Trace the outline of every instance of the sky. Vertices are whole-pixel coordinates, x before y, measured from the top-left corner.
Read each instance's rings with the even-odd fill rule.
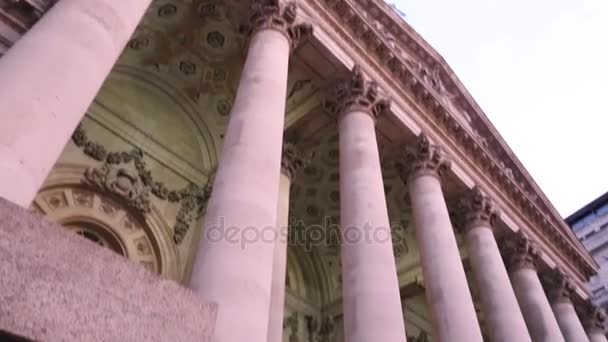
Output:
[[[387,0],[405,13],[406,19],[445,59],[546,195],[564,218],[608,191],[608,0]]]

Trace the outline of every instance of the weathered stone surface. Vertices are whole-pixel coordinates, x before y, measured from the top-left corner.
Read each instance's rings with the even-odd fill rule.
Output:
[[[172,281],[160,278],[143,267],[137,265],[66,230],[61,227],[0,198],[0,329],[36,340],[49,341],[210,341],[217,312],[216,305],[204,303],[189,290]]]

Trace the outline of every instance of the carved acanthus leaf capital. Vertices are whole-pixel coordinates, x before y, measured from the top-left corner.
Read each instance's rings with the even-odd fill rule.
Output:
[[[250,26],[250,35],[262,30],[275,30],[285,35],[289,41],[292,49],[296,47],[303,38],[312,35],[313,30],[312,25],[305,23],[296,23],[297,11],[297,5],[295,1],[284,2],[279,0],[253,0],[251,5],[249,22]]]
[[[525,268],[530,268],[536,270],[541,254],[541,252],[537,244],[529,237],[521,231],[516,234],[516,236],[506,241],[503,247],[503,253],[506,265],[510,272]]]
[[[546,277],[548,291],[548,295],[549,299],[553,302],[567,302],[571,301],[571,300],[576,288],[571,278],[567,275],[560,269],[556,268],[549,273]]]
[[[348,78],[339,81],[330,89],[327,97],[324,102],[324,106],[327,111],[336,116],[358,111],[367,113],[375,119],[390,109],[390,100],[381,97],[379,93],[377,83],[372,81],[367,81],[359,65],[355,65],[352,70]]]
[[[476,186],[461,200],[460,205],[464,220],[463,225],[464,231],[467,232],[471,229],[482,226],[493,228],[500,212],[493,201],[487,196],[483,194],[480,188]]]
[[[605,311],[591,302],[592,301],[586,301],[583,305],[580,311],[581,319],[586,331],[589,332],[598,332],[605,333],[607,327],[608,319]]]
[[[401,174],[403,181],[407,183],[413,179],[422,176],[433,176],[439,178],[444,172],[450,168],[451,162],[446,158],[444,153],[440,147],[431,143],[427,135],[423,133],[419,136],[417,144],[414,148],[406,148],[405,158],[403,162],[398,162],[397,167]]]
[[[299,170],[305,167],[310,163],[310,159],[303,155],[303,153],[299,150],[295,144],[290,142],[286,142],[283,146],[283,151],[281,165],[282,172],[288,176],[292,181],[295,177],[295,176]]]

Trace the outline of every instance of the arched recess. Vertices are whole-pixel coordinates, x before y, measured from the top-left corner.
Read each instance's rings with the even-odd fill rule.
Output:
[[[199,229],[196,213],[200,206],[185,211],[187,219],[181,216],[187,201],[183,199],[171,200],[165,195],[173,193],[183,193],[193,186],[204,189],[216,166],[223,128],[218,126],[201,107],[196,104],[168,79],[148,69],[122,65],[117,65],[107,79],[77,131],[86,136],[85,143],[78,144],[77,133],[67,145],[40,192],[35,205],[43,214],[91,239],[95,239],[137,262],[153,262],[153,269],[163,275],[182,283],[187,278],[188,266],[196,251]],[[149,188],[150,210],[146,212],[129,207],[134,204],[124,200],[103,188],[87,185],[85,174],[89,168],[101,169],[110,162],[110,154],[130,153],[135,150],[140,150],[146,164],[144,172],[137,172],[134,162],[110,166],[114,169],[124,168],[141,182],[146,177],[152,177],[153,188],[163,187],[165,196],[157,194],[154,190]],[[105,215],[99,203],[112,202],[120,215],[138,217],[138,224],[150,244],[155,260],[143,260],[135,247],[135,242],[131,243],[120,222]],[[94,207],[79,206],[74,191],[79,195],[81,188],[92,192]],[[64,197],[67,204],[63,207],[51,207],[44,198],[56,192]],[[184,234],[176,237],[177,225]],[[188,228],[183,229],[183,222],[189,222]]]
[[[303,247],[299,246],[289,246],[288,251],[286,285],[287,291],[305,301],[312,306],[320,308],[329,302],[327,276],[322,266],[315,262],[314,257],[314,252],[309,251],[305,251]]]
[[[32,205],[33,210],[62,225],[78,234],[114,251],[147,268],[168,278],[179,280],[181,266],[176,247],[172,242],[169,227],[157,208],[153,204],[149,213],[144,216],[132,207],[121,198],[86,185],[81,182],[81,176],[86,167],[75,165],[63,165],[54,169],[52,177],[48,179],[44,187],[39,192]]]

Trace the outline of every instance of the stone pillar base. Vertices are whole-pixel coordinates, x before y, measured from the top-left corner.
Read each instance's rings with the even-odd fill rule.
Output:
[[[0,198],[0,330],[38,341],[210,341],[214,328],[217,310],[216,305],[204,303],[189,290],[170,280],[162,279],[144,268],[63,228]]]

